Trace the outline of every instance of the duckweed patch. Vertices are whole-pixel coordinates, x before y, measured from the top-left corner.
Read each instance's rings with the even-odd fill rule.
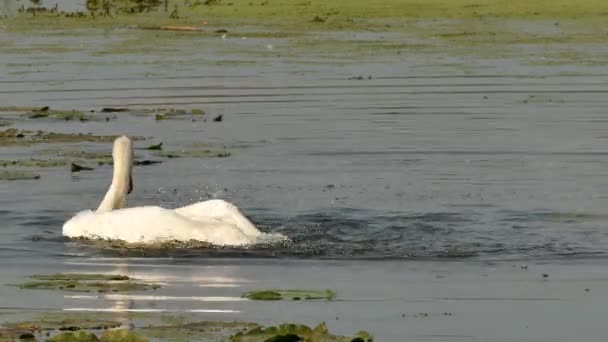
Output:
[[[138,282],[125,276],[115,275],[91,274],[54,274],[50,275],[35,275],[29,278],[35,279],[16,286],[22,289],[51,290],[59,290],[75,292],[120,292],[139,291],[154,290],[160,288],[160,285],[147,283]]]
[[[274,289],[270,290],[253,291],[245,293],[243,297],[253,300],[267,301],[286,300],[326,300],[330,301],[335,299],[336,295],[334,291],[329,289],[325,290],[278,290]]]

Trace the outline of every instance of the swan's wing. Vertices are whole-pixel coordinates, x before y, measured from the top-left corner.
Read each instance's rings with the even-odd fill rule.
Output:
[[[249,219],[233,204],[223,200],[208,200],[183,207],[175,209],[175,212],[191,220],[200,221],[204,221],[209,219],[213,219],[228,224],[232,224],[239,228],[242,232],[248,236],[255,237],[259,236],[261,233]]]

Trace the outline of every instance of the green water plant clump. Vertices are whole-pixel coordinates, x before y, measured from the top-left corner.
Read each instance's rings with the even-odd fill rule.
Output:
[[[31,112],[22,115],[30,119],[37,119],[46,118],[59,120],[70,121],[90,121],[93,117],[86,114],[80,111],[74,110],[66,110],[68,111],[46,109],[46,106],[44,110],[35,110]]]
[[[79,331],[77,332],[64,332],[54,336],[46,341],[49,342],[96,342],[100,339],[94,334],[90,332],[84,331]]]
[[[46,341],[48,342],[98,342],[96,341],[104,342],[148,342],[147,338],[130,330],[120,329],[116,329],[114,330],[107,330],[99,337],[93,333],[88,331],[68,332],[63,332],[54,336]]]
[[[156,340],[169,341],[224,341],[234,334],[241,332],[246,332],[260,326],[255,323],[232,321],[201,321],[199,322],[180,322],[168,325],[152,325],[139,329],[138,332],[148,337]]]
[[[40,179],[40,175],[28,171],[14,170],[0,170],[0,181],[4,180],[5,181],[28,180],[35,180]]]
[[[299,341],[306,342],[373,342],[373,337],[367,332],[361,331],[351,337],[333,335],[329,332],[325,323],[320,323],[316,328],[311,328],[305,325],[297,324],[284,324],[276,326],[264,328],[259,327],[243,333],[238,333],[230,337],[230,342],[295,342]]]
[[[70,331],[91,330],[105,330],[120,327],[122,323],[113,320],[111,316],[106,315],[79,313],[80,314],[64,313],[47,313],[29,321],[13,322],[4,323],[3,328],[13,331],[30,332]]]
[[[271,290],[250,291],[244,294],[243,297],[253,300],[269,301],[280,300],[326,300],[330,301],[335,299],[336,293],[332,290],[329,289],[325,290],[280,290],[275,289]]]
[[[140,282],[135,281],[127,276],[117,275],[91,274],[58,274],[48,275],[35,275],[29,278],[35,279],[18,285],[21,289],[58,290],[77,292],[123,292],[136,291],[155,290],[161,287],[160,285]]]
[[[157,152],[156,155],[160,157],[165,157],[170,159],[179,158],[210,158],[214,157],[219,158],[225,158],[231,156],[230,152],[223,150],[212,150],[206,149],[204,150],[181,150],[165,151]]]
[[[79,133],[68,133],[50,132],[39,130],[35,132],[30,130],[21,130],[14,128],[10,128],[5,130],[0,130],[0,146],[27,146],[35,144],[48,143],[78,143],[83,142],[106,143],[111,143],[119,136],[113,135],[99,135]],[[129,137],[134,141],[145,140],[145,137],[135,136]]]

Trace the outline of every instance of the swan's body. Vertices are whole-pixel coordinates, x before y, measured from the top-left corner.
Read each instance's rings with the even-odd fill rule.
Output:
[[[216,245],[226,245],[239,246],[253,244],[262,240],[285,239],[281,234],[273,235],[261,233],[249,219],[234,205],[222,200],[211,200],[197,203],[173,210],[154,206],[126,208],[126,196],[133,189],[131,173],[132,165],[132,148],[130,140],[126,137],[121,137],[115,140],[113,152],[114,174],[112,183],[102,202],[96,211],[86,210],[78,213],[63,225],[63,236],[125,240],[130,243],[154,243],[173,240],[182,241],[198,240]]]

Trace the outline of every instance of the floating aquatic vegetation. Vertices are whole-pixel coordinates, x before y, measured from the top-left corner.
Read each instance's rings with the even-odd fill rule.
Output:
[[[94,334],[90,332],[86,331],[80,331],[76,332],[63,332],[48,339],[47,342],[96,342],[100,339]]]
[[[231,336],[240,332],[245,332],[260,326],[255,323],[243,322],[233,321],[235,322],[213,321],[202,321],[200,322],[190,322],[159,326],[152,325],[138,329],[138,332],[150,338],[157,339],[164,341],[224,341]]]
[[[121,323],[113,320],[111,316],[105,315],[80,313],[76,314],[52,313],[38,316],[34,319],[28,321],[14,322],[10,322],[4,323],[4,327],[9,329],[32,332],[41,331],[50,331],[54,330],[63,331],[92,330],[102,330],[120,327]]]
[[[20,329],[9,328],[5,327],[0,327],[0,341],[15,341],[19,340],[26,341],[31,341],[35,340],[35,336],[28,331]]]
[[[116,135],[100,135],[77,133],[63,133],[40,131],[21,130],[13,128],[11,128],[4,130],[0,130],[0,146],[26,146],[34,144],[49,143],[75,143],[84,142],[107,143],[113,142],[118,136]],[[136,136],[132,136],[131,140],[137,141],[146,139],[144,137]]]
[[[157,284],[144,283],[135,281],[127,277],[115,275],[81,274],[82,275],[66,274],[55,274],[51,275],[35,275],[30,277],[35,280],[16,285],[22,289],[60,290],[76,292],[120,292],[137,291],[154,290],[161,287]]]
[[[202,158],[215,157],[222,158],[229,157],[232,153],[222,150],[224,151],[211,150],[205,149],[207,150],[181,150],[165,151],[156,153],[157,156],[169,158]]]
[[[330,289],[324,290],[280,290],[275,289],[271,290],[250,291],[244,294],[243,297],[253,300],[271,301],[278,300],[326,300],[330,301],[335,299],[336,293]]]
[[[46,118],[59,120],[70,121],[76,120],[81,121],[89,121],[95,118],[80,111],[72,110],[65,111],[57,110],[52,110],[48,109],[42,110],[37,110],[23,114],[21,115],[30,119],[37,119]]]
[[[163,144],[161,141],[160,143],[148,146],[147,148],[146,146],[146,150],[162,150],[162,146]]]
[[[72,172],[89,171],[94,170],[93,168],[85,166],[80,165],[75,163],[71,163],[70,168],[71,172]]]
[[[264,328],[258,327],[243,333],[237,333],[230,338],[230,342],[284,342],[307,341],[314,342],[318,341],[329,342],[373,342],[373,337],[367,332],[361,331],[352,337],[338,336],[330,333],[325,323],[321,323],[316,328],[311,328],[305,325],[297,324],[284,324],[276,326]]]
[[[103,113],[108,113],[123,112],[127,112],[130,110],[127,108],[117,108],[109,107],[105,107],[100,111]]]
[[[198,116],[205,116],[205,111],[201,109],[193,109],[189,111],[188,110],[180,109],[168,108],[170,109],[157,109],[147,110],[143,113],[152,113],[155,115],[155,119],[158,121],[169,119],[184,119],[191,118]]]
[[[9,106],[0,107],[0,112],[26,112],[41,111],[48,110],[48,107],[29,107]]]
[[[67,165],[68,162],[66,160],[56,159],[38,159],[32,158],[30,159],[8,160],[0,160],[0,167],[34,167],[44,168],[49,167],[58,167]]]
[[[12,170],[1,170],[0,173],[0,181],[3,180],[9,181],[22,180],[36,180],[40,178],[40,175],[28,171]]]
[[[148,342],[147,338],[133,331],[121,329],[117,329],[115,330],[109,330],[104,332],[100,339],[101,342]]]
[[[59,342],[68,341],[104,341],[108,342],[121,341],[143,342],[149,339],[157,341],[171,341],[248,342],[291,341],[326,342],[372,342],[373,338],[368,332],[361,331],[351,337],[334,335],[329,332],[324,322],[313,328],[299,324],[283,324],[275,326],[265,327],[256,323],[236,321],[188,321],[182,317],[175,319],[171,317],[137,313],[124,313],[129,320],[134,323],[132,329],[122,329],[122,323],[115,320],[115,315],[100,313],[62,313],[47,313],[26,321],[5,323],[0,329],[0,340],[5,337],[17,339],[21,336],[33,338],[39,337],[45,340]]]
[[[100,274],[78,273],[54,273],[56,274],[44,275],[33,275],[29,278],[40,280],[51,280],[56,281],[60,280],[73,281],[101,280],[106,281],[120,281],[129,280],[130,278],[124,275],[108,274]]]

